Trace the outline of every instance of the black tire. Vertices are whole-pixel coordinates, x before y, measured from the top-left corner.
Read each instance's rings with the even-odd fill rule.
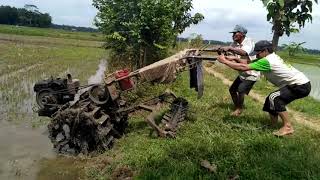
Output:
[[[39,106],[42,110],[44,108],[49,104],[56,104],[58,103],[58,99],[56,95],[55,95],[53,90],[51,89],[44,89],[36,93],[36,101]]]

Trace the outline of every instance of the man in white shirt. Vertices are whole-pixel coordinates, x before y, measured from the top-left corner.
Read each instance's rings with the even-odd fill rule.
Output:
[[[240,60],[236,60],[241,63],[235,62],[234,63],[235,59],[226,57],[223,55],[218,56],[218,61],[225,64],[230,67],[236,70],[246,71],[251,70],[255,70],[260,71],[264,74],[268,81],[281,88],[269,94],[270,95],[266,98],[263,110],[269,113],[271,120],[272,124],[275,124],[278,120],[279,115],[283,122],[283,126],[276,132],[274,134],[278,136],[282,136],[292,134],[294,130],[289,120],[288,113],[285,106],[294,100],[302,98],[308,96],[311,90],[311,85],[309,80],[304,74],[293,67],[289,64],[285,62],[277,55],[273,52],[272,43],[265,40],[263,40],[256,43],[253,52],[249,55],[256,55],[257,59],[249,64],[243,62],[242,64]]]
[[[260,73],[251,69],[250,71],[239,71],[239,75],[234,81],[229,90],[232,99],[235,106],[235,110],[230,115],[238,116],[242,113],[244,104],[244,98],[246,93],[248,95],[254,84],[259,79]],[[254,46],[254,41],[250,38],[246,36],[247,32],[247,29],[240,25],[236,25],[231,33],[233,33],[232,37],[234,42],[229,46],[221,47],[224,51],[231,52],[237,56],[240,60],[241,57],[245,59],[244,62],[250,63],[251,61],[255,59],[255,56],[249,56],[249,54],[253,52]]]

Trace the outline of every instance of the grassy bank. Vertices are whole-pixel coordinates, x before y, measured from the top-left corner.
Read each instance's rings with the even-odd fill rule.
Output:
[[[142,117],[137,115],[130,118],[128,132],[125,137],[119,140],[113,149],[100,156],[113,158],[109,165],[98,168],[91,168],[88,172],[89,179],[107,179],[120,169],[126,167],[132,171],[137,179],[225,179],[238,176],[242,179],[315,179],[320,177],[319,163],[320,155],[317,151],[320,145],[318,139],[320,134],[295,123],[296,133],[290,137],[282,138],[276,138],[270,133],[274,130],[264,127],[268,122],[268,116],[261,111],[262,105],[247,97],[247,109],[241,117],[237,118],[229,116],[232,107],[227,88],[220,80],[209,75],[205,76],[205,95],[200,99],[196,99],[196,93],[189,89],[189,84],[187,73],[183,73],[170,88],[180,96],[187,98],[191,106],[189,119],[180,130],[176,139],[163,139],[150,136],[151,128],[147,126]],[[217,173],[211,173],[200,166],[200,161],[204,159],[217,166]],[[165,87],[161,86],[152,87],[158,90]]]

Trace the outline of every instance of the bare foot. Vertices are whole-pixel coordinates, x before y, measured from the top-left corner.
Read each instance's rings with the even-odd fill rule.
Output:
[[[272,133],[276,136],[283,136],[291,134],[295,131],[294,130],[291,126],[286,126],[281,128],[277,131]]]
[[[232,116],[240,116],[242,112],[242,109],[237,109],[230,114]]]

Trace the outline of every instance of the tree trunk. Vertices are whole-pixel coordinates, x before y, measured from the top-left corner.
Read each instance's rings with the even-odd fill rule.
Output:
[[[275,29],[273,36],[272,41],[273,50],[276,51],[277,51],[277,49],[279,41],[280,36],[279,35],[279,31],[278,33]]]
[[[144,48],[143,59],[143,66],[144,66],[148,64],[147,59],[147,47]]]
[[[279,39],[283,34],[283,30],[280,28],[282,27],[281,24],[281,18],[280,14],[284,12],[281,11],[277,13],[280,13],[276,15],[275,14],[273,21],[273,26],[272,28],[274,33],[273,34],[272,43],[274,52],[275,51],[277,51],[279,40]]]
[[[138,67],[139,68],[143,67],[143,63],[144,57],[143,58],[144,54],[144,51],[142,46],[140,46],[139,54],[139,58]]]

